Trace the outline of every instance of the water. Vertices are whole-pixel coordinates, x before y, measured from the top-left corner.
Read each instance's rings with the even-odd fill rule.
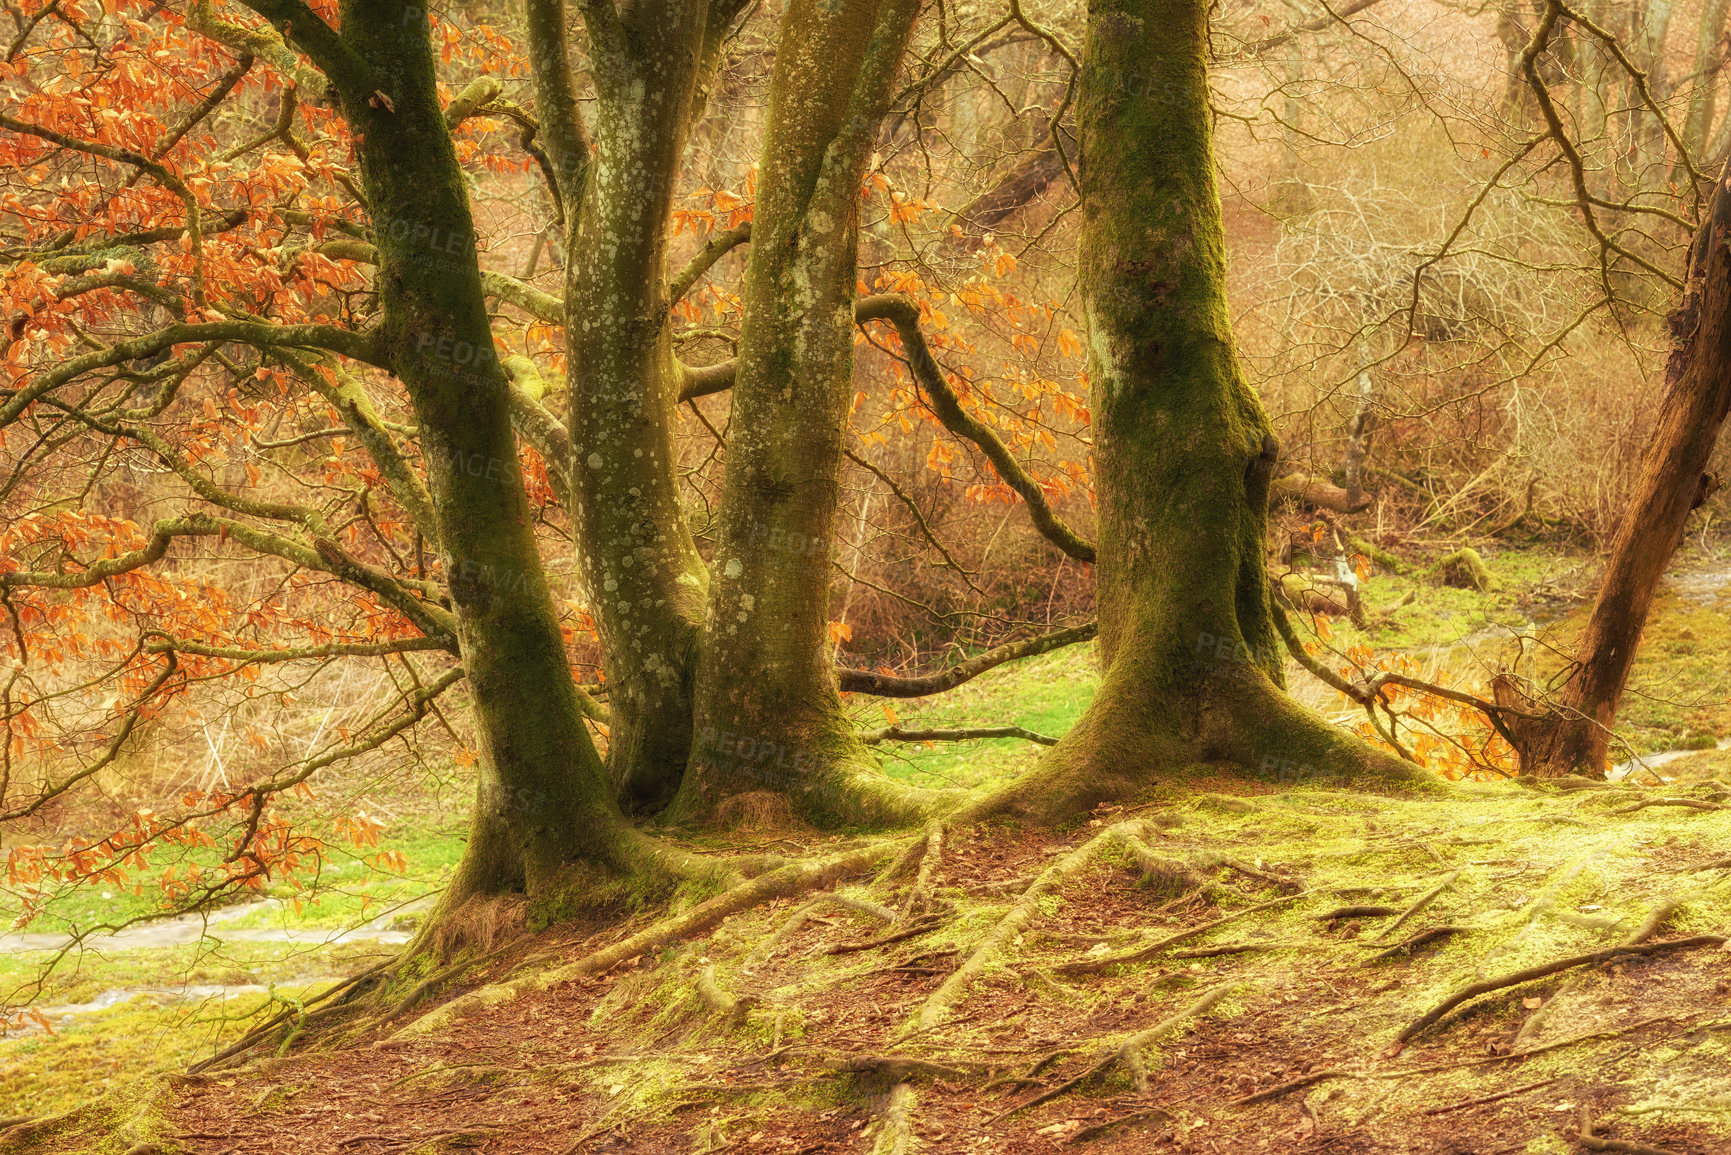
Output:
[[[430,896],[393,910],[356,927],[331,929],[277,927],[220,929],[224,924],[240,920],[267,904],[281,908],[281,902],[251,903],[207,913],[136,923],[117,931],[89,934],[83,937],[83,948],[109,951],[168,948],[213,939],[225,942],[267,942],[328,947],[340,942],[370,941],[388,945],[406,945],[414,932],[395,928],[392,924],[406,912],[423,908],[431,902]],[[0,955],[63,949],[77,940],[69,933],[25,933],[0,934]]]
[[[437,895],[428,895],[390,910],[366,923],[346,928],[225,927],[267,907],[282,909],[280,900],[248,903],[211,912],[138,923],[114,932],[85,935],[79,949],[102,951],[162,949],[203,942],[268,942],[321,948],[352,941],[401,946],[409,942],[414,932],[395,925],[405,914],[430,909]],[[268,994],[270,987],[254,982],[234,983],[124,986],[105,990],[89,1001],[37,1008],[46,1018],[63,1025],[79,1016],[103,1011],[143,995],[167,1002],[224,1001],[244,996]],[[63,950],[75,941],[72,935],[60,933],[13,933],[0,935],[0,956]],[[278,986],[301,987],[339,982],[343,976],[313,975],[282,980]],[[42,1029],[30,1024],[21,1033],[30,1034]]]

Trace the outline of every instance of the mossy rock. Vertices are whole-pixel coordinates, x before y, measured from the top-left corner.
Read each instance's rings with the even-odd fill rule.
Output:
[[[1458,588],[1470,589],[1483,593],[1493,592],[1501,586],[1477,551],[1469,547],[1464,547],[1440,558],[1426,575],[1444,584]]]

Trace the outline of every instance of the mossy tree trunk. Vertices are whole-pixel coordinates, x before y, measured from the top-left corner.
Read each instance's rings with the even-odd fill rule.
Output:
[[[580,570],[602,639],[610,705],[608,762],[626,807],[649,810],[666,804],[682,774],[690,747],[692,668],[708,577],[680,503],[673,431],[680,376],[671,343],[671,302],[665,266],[670,209],[691,123],[716,67],[722,34],[741,7],[735,0],[652,0],[616,9],[611,3],[584,6],[596,102],[593,161],[574,112],[547,126],[561,133],[557,165],[567,209],[566,309],[572,497]],[[561,5],[536,0],[530,6],[537,107],[574,106]]]
[[[1059,820],[1104,801],[1136,794],[1169,769],[1206,762],[1287,780],[1423,780],[1423,773],[1311,715],[1283,693],[1283,651],[1272,617],[1266,549],[1267,497],[1278,450],[1267,417],[1239,369],[1225,298],[1224,238],[1215,177],[1206,69],[1208,5],[1202,0],[1101,0],[1091,5],[1077,108],[1082,147],[1081,294],[1089,328],[1094,474],[1100,509],[1097,573],[1102,683],[1087,713],[1030,777],[985,801],[975,813],[1010,812],[1038,820]]]
[[[420,427],[441,557],[472,703],[482,767],[469,844],[443,908],[448,910],[472,894],[541,888],[572,860],[623,868],[639,846],[615,806],[602,762],[584,727],[578,695],[538,553],[509,416],[507,382],[494,352],[465,184],[437,95],[427,16],[423,8],[393,0],[346,0],[339,33],[294,0],[251,0],[251,6],[290,34],[330,79],[357,140],[362,179],[377,239],[380,351],[409,394]]]
[[[1588,625],[1576,649],[1572,669],[1556,703],[1548,708],[1532,700],[1512,677],[1502,676],[1494,684],[1500,704],[1538,716],[1508,718],[1523,772],[1546,778],[1580,772],[1601,777],[1608,768],[1612,729],[1660,579],[1683,538],[1689,514],[1709,497],[1720,482],[1706,470],[1731,403],[1731,191],[1731,163],[1726,163],[1691,248],[1684,297],[1670,322],[1677,341],[1667,369],[1667,385],[1657,426],[1645,450],[1633,497],[1619,527]]]
[[[718,538],[701,646],[693,756],[673,809],[684,819],[707,815],[730,794],[766,790],[786,792],[797,808],[814,818],[885,818],[906,816],[897,798],[857,770],[868,760],[840,706],[827,623],[842,441],[850,404],[860,186],[919,5],[916,0],[791,0],[781,20],[759,179]]]

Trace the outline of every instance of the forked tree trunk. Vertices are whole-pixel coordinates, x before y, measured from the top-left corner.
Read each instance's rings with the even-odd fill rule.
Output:
[[[1091,5],[1077,110],[1083,150],[1080,282],[1089,330],[1094,473],[1099,504],[1098,599],[1103,681],[1087,713],[1033,774],[972,809],[975,814],[1007,812],[1042,821],[1062,820],[1103,801],[1134,795],[1172,771],[1207,763],[1279,779],[1420,783],[1432,778],[1305,711],[1283,694],[1283,651],[1272,616],[1266,554],[1267,505],[1277,449],[1266,414],[1240,372],[1228,317],[1221,210],[1216,189],[1206,69],[1207,0],[1101,0]]]
[[[795,808],[814,820],[908,817],[888,783],[856,772],[869,761],[840,705],[827,626],[842,443],[851,398],[859,189],[919,5],[917,0],[791,0],[781,20],[755,211],[719,531],[701,647],[693,755],[671,813],[677,818],[702,818],[731,795],[760,791],[785,792]]]
[[[1574,656],[1574,670],[1550,709],[1532,701],[1512,676],[1499,677],[1495,685],[1499,703],[1542,715],[1508,719],[1523,772],[1546,778],[1575,772],[1601,776],[1608,767],[1610,734],[1660,578],[1682,540],[1689,513],[1706,499],[1719,482],[1705,471],[1731,403],[1731,196],[1731,164],[1726,164],[1691,248],[1683,300],[1670,321],[1676,344],[1667,367],[1667,389],[1659,408],[1660,420],[1644,452],[1642,468],[1610,555],[1591,617]]]

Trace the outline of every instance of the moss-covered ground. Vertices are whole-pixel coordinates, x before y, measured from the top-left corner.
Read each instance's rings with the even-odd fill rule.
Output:
[[[1200,794],[1217,783],[1177,783],[1133,811],[1112,811],[1053,839],[1009,828],[956,833],[936,861],[928,904],[893,921],[841,904],[818,907],[766,957],[761,949],[807,900],[785,898],[601,972],[530,987],[426,1033],[412,1029],[423,1004],[357,1038],[336,1032],[296,1052],[178,1082],[163,1109],[181,1150],[198,1152],[497,1151],[873,1151],[904,1120],[909,1150],[1021,1152],[1071,1145],[1098,1152],[1311,1150],[1569,1152],[1584,1107],[1599,1134],[1700,1155],[1731,1144],[1731,958],[1722,939],[1731,921],[1731,808],[1710,809],[1731,792],[1709,783],[1671,794],[1710,807],[1634,806],[1658,795],[1637,786],[1564,792],[1505,785],[1468,787],[1447,802],[1326,792]],[[1030,900],[1025,921],[924,1028],[922,1012],[1024,897],[1030,881],[1121,821],[1136,830],[1134,842],[1100,845],[1065,882]],[[514,959],[474,969],[441,995],[487,990],[527,954],[558,967],[641,927],[526,942]],[[1640,940],[1675,948],[1616,956],[1473,996],[1401,1045],[1398,1037],[1428,1011],[1473,984]],[[74,1119],[0,1150],[95,1150],[97,1132]],[[1208,992],[1218,1001],[1069,1088],[1137,1033],[1171,1019]],[[861,875],[838,886],[843,898],[894,905],[907,885]]]
[[[165,1151],[259,1155],[268,1152],[874,1152],[1415,1152],[1560,1154],[1577,1150],[1584,1109],[1597,1136],[1687,1155],[1731,1151],[1731,791],[1728,755],[1709,750],[1666,764],[1672,785],[1563,789],[1474,783],[1443,799],[1288,790],[1232,779],[1165,781],[1137,806],[1096,814],[1066,832],[952,830],[937,854],[911,852],[907,870],[861,869],[817,892],[759,905],[596,970],[583,961],[676,911],[646,911],[625,925],[528,933],[419,992],[425,967],[316,1022],[279,1058],[279,1038],[198,1076],[171,1075],[241,1033],[240,1016],[329,986],[306,978],[363,971],[387,948],[242,942],[180,955],[87,957],[49,1001],[80,1001],[111,987],[199,982],[280,986],[203,1006],[150,995],[0,1045],[0,1116],[52,1116],[0,1134],[0,1153]],[[1428,654],[1463,678],[1514,630],[1571,630],[1592,568],[1568,555],[1484,551],[1502,587],[1487,594],[1418,584],[1414,603],[1368,632],[1336,620],[1332,644]],[[1662,595],[1627,710],[1638,750],[1704,746],[1731,735],[1723,678],[1731,652],[1714,557],[1694,552]],[[1005,668],[931,705],[896,706],[905,725],[1006,724],[1061,734],[1093,691],[1088,655],[1080,649]],[[890,772],[922,784],[988,785],[1028,765],[1038,750],[1010,741],[902,750]],[[244,922],[341,926],[407,896],[405,879],[357,878],[324,907],[259,907]],[[1639,941],[1647,947],[1475,994],[1400,1041],[1423,1015],[1476,984]],[[729,845],[799,846],[816,855],[862,844],[806,830],[737,831]],[[431,836],[410,855],[412,884],[430,891],[455,847]],[[1364,594],[1371,611],[1399,602],[1413,579],[1375,575]],[[382,888],[361,912],[362,886]]]

